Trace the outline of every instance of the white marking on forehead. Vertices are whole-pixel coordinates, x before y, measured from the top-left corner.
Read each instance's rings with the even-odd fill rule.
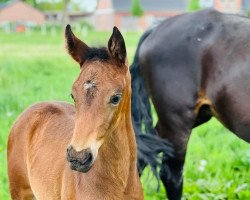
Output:
[[[94,87],[95,87],[95,82],[87,81],[89,82],[84,83],[84,89],[86,89],[86,90],[91,88]]]

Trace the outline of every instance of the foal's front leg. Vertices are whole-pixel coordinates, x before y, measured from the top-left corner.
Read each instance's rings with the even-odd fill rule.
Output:
[[[22,188],[18,185],[13,184],[11,185],[10,186],[11,199],[14,200],[36,200],[36,199],[33,194],[32,190],[29,188],[22,187],[24,188]]]

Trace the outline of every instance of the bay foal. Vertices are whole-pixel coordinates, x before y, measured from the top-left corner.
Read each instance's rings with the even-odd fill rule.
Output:
[[[75,102],[75,106],[62,102],[45,102],[36,104],[27,109],[17,120],[11,129],[8,144],[8,172],[10,184],[10,190],[12,199],[20,200],[25,199],[54,200],[59,199],[72,200],[76,199],[99,200],[144,199],[136,165],[136,147],[135,138],[131,122],[131,85],[129,69],[127,63],[125,43],[119,30],[115,27],[108,43],[108,48],[90,48],[73,34],[68,24],[65,31],[66,45],[69,53],[80,65],[80,74],[74,83],[72,89],[72,97]]]

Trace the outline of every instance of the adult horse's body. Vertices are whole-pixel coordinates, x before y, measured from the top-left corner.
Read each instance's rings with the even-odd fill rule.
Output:
[[[146,32],[141,38],[131,70],[132,78],[132,105],[133,121],[136,132],[140,132],[141,123],[151,121],[147,92],[149,92],[159,118],[156,128],[160,136],[167,139],[174,145],[175,151],[174,158],[169,159],[163,158],[161,170],[161,178],[167,191],[168,196],[170,200],[181,199],[182,187],[183,182],[182,177],[182,173],[185,157],[187,145],[192,128],[208,121],[213,115],[230,130],[242,139],[248,142],[250,141],[250,28],[250,21],[248,18],[232,15],[223,14],[213,10],[205,10],[194,13],[177,16],[166,20],[157,27]],[[142,162],[141,169],[147,164]],[[147,112],[143,111],[146,106],[148,108]],[[148,91],[144,90],[144,82]],[[148,132],[153,129],[149,127]]]
[[[80,65],[81,71],[72,88],[72,96],[75,101],[75,106],[62,102],[47,102],[35,104],[29,108],[20,116],[11,129],[8,144],[8,169],[11,197],[16,200],[29,199],[43,199],[50,200],[63,199],[68,200],[80,199],[95,200],[104,199],[108,200],[115,199],[129,200],[134,199],[143,200],[142,189],[136,165],[136,143],[131,120],[130,95],[131,90],[129,70],[127,64],[125,44],[122,36],[117,28],[114,29],[107,48],[91,48],[74,36],[68,25],[65,34],[69,53]]]

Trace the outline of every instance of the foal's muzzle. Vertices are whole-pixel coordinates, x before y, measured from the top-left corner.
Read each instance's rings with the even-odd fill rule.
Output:
[[[93,162],[93,155],[90,149],[91,148],[88,148],[78,152],[71,146],[70,145],[67,149],[67,159],[69,163],[70,161],[70,167],[73,171],[74,170],[85,173],[87,172],[91,169]]]

